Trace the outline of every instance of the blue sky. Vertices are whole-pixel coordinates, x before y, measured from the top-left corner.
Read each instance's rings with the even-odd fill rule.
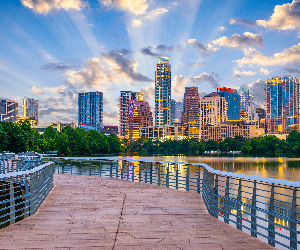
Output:
[[[300,0],[289,1],[229,0],[218,1],[208,0],[179,0],[175,1],[133,0],[2,0],[0,4],[0,98],[19,98],[20,107],[25,93],[28,97],[40,100],[40,117],[42,125],[48,125],[53,121],[77,121],[77,93],[85,91],[102,91],[104,95],[104,125],[118,125],[119,104],[118,99],[121,90],[143,91],[145,100],[154,108],[154,80],[157,57],[161,55],[169,57],[172,70],[172,98],[178,101],[182,100],[185,86],[197,86],[202,96],[224,86],[237,88],[242,84],[247,83],[254,95],[257,108],[264,104],[264,89],[265,80],[274,76],[290,75],[299,77],[300,43]]]

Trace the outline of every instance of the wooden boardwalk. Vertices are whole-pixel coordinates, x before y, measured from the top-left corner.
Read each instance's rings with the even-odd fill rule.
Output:
[[[209,215],[199,194],[176,190],[139,183],[120,180],[112,178],[106,178],[82,176],[54,175],[55,184],[53,189],[35,215],[8,227],[0,230],[0,249],[72,249],[76,248],[83,249],[158,249],[221,249],[274,249],[274,248],[214,218]]]

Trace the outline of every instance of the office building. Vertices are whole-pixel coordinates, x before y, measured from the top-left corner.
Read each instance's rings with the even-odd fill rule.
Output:
[[[186,127],[187,129],[187,134],[189,138],[192,138],[199,139],[200,114],[200,100],[198,91],[198,87],[185,87],[185,90],[183,102],[183,108],[181,121],[181,125]]]
[[[0,105],[0,121],[18,122],[18,101],[12,99],[8,99],[6,100],[1,100]]]
[[[248,123],[255,124],[256,120],[256,111],[254,103],[254,97],[252,93],[251,93],[247,84],[242,84],[238,91],[238,93],[240,97],[240,120],[245,123]]]
[[[183,102],[176,102],[175,109],[175,123],[176,125],[180,125],[181,123],[181,119],[183,108]]]
[[[245,139],[250,139],[256,136],[255,129],[255,125],[253,124],[244,124],[240,122],[231,122],[227,121],[227,122],[219,124],[214,126],[210,125],[206,125],[202,127],[201,132],[201,139],[205,141],[213,140],[216,141],[224,140],[225,138],[230,137],[234,138],[236,136],[241,136]]]
[[[146,127],[153,126],[153,118],[151,110],[148,102],[145,102],[132,100],[130,104],[129,112],[128,117],[129,138],[131,140],[136,140],[140,138],[140,128],[142,127]]]
[[[236,89],[229,88],[225,87],[221,88],[218,88],[217,90],[217,94],[225,98],[228,104],[228,120],[231,121],[240,121],[240,98],[238,94]]]
[[[140,130],[140,134],[141,138],[149,138],[154,141],[155,140],[165,141],[166,140],[178,140],[187,139],[188,137],[186,133],[186,127],[182,126],[166,125],[165,126],[161,126],[157,127],[153,126],[147,127],[142,127]]]
[[[266,125],[268,134],[287,134],[294,130],[299,131],[299,79],[295,77],[287,76],[281,77],[274,77],[270,80],[266,79]]]
[[[158,64],[156,65],[155,78],[155,126],[163,126],[166,124],[170,124],[171,97],[171,66],[169,63],[169,58],[163,57],[159,57],[158,60]]]
[[[105,135],[109,135],[113,133],[117,135],[118,135],[118,126],[104,126],[104,127],[103,131]]]
[[[128,116],[129,112],[130,104],[132,100],[139,101],[143,102],[143,94],[140,92],[124,91],[120,91],[119,106],[119,132],[121,137],[125,137],[128,138],[129,129],[128,124]]]
[[[97,92],[78,93],[78,126],[86,131],[93,129],[99,132],[103,131],[103,93],[101,92],[95,91]]]
[[[214,93],[209,94],[200,99],[200,126],[209,125],[211,125],[216,126],[221,124],[228,120],[228,104],[225,98],[221,96],[214,92]]]
[[[30,123],[34,126],[39,126],[39,101],[37,100],[32,99],[25,96],[23,100],[23,117],[20,117],[20,120],[29,120]]]
[[[65,122],[67,123],[63,122],[65,123],[59,122],[51,122],[50,126],[51,126],[56,130],[60,132],[61,132],[62,129],[68,126],[69,126],[74,129],[76,128],[76,124],[73,122]]]
[[[176,101],[173,99],[171,99],[171,103],[170,118],[170,125],[175,125],[176,121]]]

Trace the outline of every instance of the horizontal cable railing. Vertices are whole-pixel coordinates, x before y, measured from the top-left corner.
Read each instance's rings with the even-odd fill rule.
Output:
[[[283,249],[298,249],[300,243],[299,239],[300,229],[300,204],[299,200],[300,182],[294,182],[233,173],[215,170],[205,164],[197,163],[135,160],[127,158],[85,158],[68,157],[54,159],[56,167],[55,173],[61,174],[84,175],[106,177],[112,177],[127,180],[147,183],[165,187],[188,191],[194,191],[201,194],[208,211],[211,215],[221,220],[266,242],[270,245]]]
[[[27,156],[24,155],[21,157],[17,155],[13,157],[0,157],[0,228],[3,228],[27,217],[35,213],[49,193],[53,186],[53,179],[54,167],[52,162],[46,162],[42,159],[33,155]]]

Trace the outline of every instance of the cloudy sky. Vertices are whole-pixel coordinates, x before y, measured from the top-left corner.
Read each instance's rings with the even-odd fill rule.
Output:
[[[217,87],[227,86],[236,88],[247,82],[255,96],[257,106],[263,106],[265,80],[274,76],[290,75],[300,77],[300,0],[289,1],[233,0],[216,1],[212,0],[174,0],[170,1],[146,0],[0,0],[0,98],[19,98],[20,107],[25,93],[28,97],[40,100],[40,111],[41,125],[48,125],[52,121],[77,121],[77,93],[85,91],[100,91],[104,93],[104,125],[118,125],[118,98],[121,90],[143,91],[145,100],[153,107],[154,80],[157,57],[161,55],[169,57],[172,70],[172,99],[182,100],[185,86],[198,86],[201,95],[215,91]]]

